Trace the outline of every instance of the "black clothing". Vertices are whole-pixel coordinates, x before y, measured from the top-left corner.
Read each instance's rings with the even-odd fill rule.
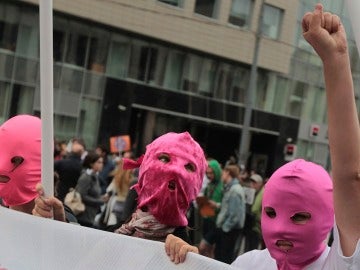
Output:
[[[64,205],[65,215],[66,222],[71,223],[78,223],[77,219],[71,209],[66,205]]]
[[[75,187],[79,178],[81,174],[82,168],[82,162],[80,156],[72,153],[67,158],[60,160],[54,161],[54,171],[58,173],[59,177],[59,180],[57,194],[58,199],[63,202],[66,195],[69,191],[69,189]]]

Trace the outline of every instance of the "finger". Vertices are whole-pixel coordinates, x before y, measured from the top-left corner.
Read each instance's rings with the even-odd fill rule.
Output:
[[[340,16],[334,15],[333,14],[332,25],[330,33],[335,33],[339,31],[341,26],[341,21],[339,17]]]
[[[178,254],[179,258],[179,262],[181,262],[181,263],[185,261],[187,253],[190,252],[191,252],[192,248],[191,250],[191,246],[182,246],[180,249]]]
[[[168,235],[166,240],[165,247],[167,255],[169,256],[171,261],[174,261],[175,257],[175,245],[177,240],[175,239],[178,238],[174,236],[170,234],[171,235]]]
[[[333,20],[333,15],[331,13],[327,12],[326,11],[323,15],[324,21],[324,29],[326,29],[330,34],[332,30]]]
[[[52,206],[48,199],[44,199],[43,197],[37,197],[35,201],[35,207],[38,213],[41,214],[48,213],[52,211]],[[47,217],[47,214],[46,215]]]
[[[177,264],[180,262],[180,258],[179,253],[181,249],[186,247],[187,245],[188,247],[188,244],[182,240],[178,238],[174,245],[174,250],[173,248],[174,256],[174,263]]]
[[[36,192],[37,192],[39,196],[44,196],[45,195],[43,187],[41,183],[40,183],[36,185]]]
[[[322,4],[317,4],[315,7],[313,14],[313,16],[309,23],[309,29],[313,29],[322,27],[323,25],[323,8]]]
[[[33,212],[32,210],[33,215],[42,217],[47,218],[52,218],[53,214],[51,210],[45,210],[42,208],[36,205],[33,210]]]
[[[309,12],[308,12],[303,16],[302,23],[302,27],[303,33],[307,32],[309,29],[309,25],[311,20],[313,16],[313,13]]]
[[[172,261],[176,264],[178,264],[180,261],[179,255],[177,251],[174,255],[174,261]]]
[[[63,203],[58,199],[54,197],[50,197],[47,203],[52,206],[52,217],[56,220],[66,222],[66,219],[64,207]]]
[[[45,209],[50,210],[51,208],[51,206],[46,203],[46,199],[43,198],[43,197],[39,197],[35,199],[35,206],[41,208],[41,209]]]
[[[173,238],[173,236],[174,235],[170,234],[168,235],[167,236],[165,242],[165,250],[167,255],[169,256],[170,254],[170,245]]]
[[[63,209],[64,207],[61,201],[54,197],[50,197],[47,201],[47,203],[55,209]]]

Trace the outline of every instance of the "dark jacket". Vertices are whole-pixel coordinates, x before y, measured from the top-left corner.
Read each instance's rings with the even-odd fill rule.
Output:
[[[100,206],[104,203],[101,197],[101,189],[98,176],[92,173],[91,170],[87,170],[82,173],[79,179],[77,184],[76,189],[81,195],[82,201],[85,205],[85,211],[77,216],[78,222],[82,225],[91,227],[93,225],[96,214],[100,212]]]
[[[58,173],[59,177],[59,181],[57,189],[57,196],[59,200],[63,201],[70,188],[74,188],[76,185],[79,178],[81,174],[82,169],[82,165],[81,156],[74,154],[70,154],[67,158],[60,160],[54,161],[54,171]]]

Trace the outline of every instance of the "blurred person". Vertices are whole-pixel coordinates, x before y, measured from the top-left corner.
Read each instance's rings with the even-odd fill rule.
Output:
[[[59,200],[63,202],[66,195],[70,189],[75,187],[80,176],[82,171],[82,162],[81,157],[85,150],[85,145],[81,139],[73,138],[71,145],[71,152],[63,159],[54,161],[54,170],[59,176],[59,183],[57,192]]]
[[[200,254],[204,255],[208,257],[213,257],[214,245],[209,243],[214,243],[215,232],[216,230],[216,221],[217,215],[220,209],[220,205],[222,200],[223,194],[223,184],[221,180],[222,169],[220,165],[217,160],[213,159],[208,161],[208,166],[206,170],[206,176],[208,180],[208,183],[204,191],[203,196],[197,198],[197,202],[199,209],[200,214],[202,218],[202,235],[203,237],[199,245]]]
[[[239,174],[239,167],[236,165],[227,165],[222,171],[221,179],[224,185],[224,192],[219,213],[216,220],[216,225],[217,229],[215,239],[215,252],[214,250],[215,259],[229,264],[234,258],[235,245],[237,240],[241,234],[241,229],[243,228],[245,221],[245,196],[244,191],[237,178]],[[211,239],[207,239],[207,241],[211,241]]]
[[[37,194],[35,187],[41,180],[41,120],[37,117],[26,115],[19,115],[9,119],[0,126],[0,147],[1,151],[0,156],[0,195],[5,205],[12,209],[31,214]]]
[[[64,158],[65,158],[66,154],[67,154],[66,145],[65,141],[59,141],[55,140],[54,151],[54,160],[60,160]]]
[[[121,160],[117,163],[117,167],[113,173],[113,178],[106,190],[106,193],[110,196],[109,200],[106,205],[100,214],[98,227],[105,229],[116,224],[121,225],[120,221],[122,220],[125,205],[125,201],[127,197],[133,178],[133,170],[123,170],[123,161]]]
[[[103,158],[95,152],[89,151],[84,160],[83,165],[84,169],[76,185],[75,190],[81,194],[82,201],[85,205],[85,211],[77,215],[78,223],[82,225],[88,227],[93,227],[95,219],[96,214],[100,212],[100,208],[104,203],[108,201],[109,197],[107,194],[103,195],[101,194],[101,190],[99,177],[99,173],[103,166]]]
[[[41,120],[37,117],[29,115],[19,115],[9,119],[0,126],[0,147],[2,150],[0,154],[0,196],[3,200],[3,204],[11,209],[29,214],[41,215],[37,211],[33,212],[36,207],[38,195],[37,185],[41,183]],[[70,209],[65,209],[60,201],[53,196],[48,199],[48,205],[52,208],[46,216],[61,221],[75,221]],[[56,186],[57,176],[54,173],[54,181]]]
[[[245,252],[255,249],[258,249],[262,243],[261,224],[262,205],[262,201],[264,190],[264,186],[263,179],[260,175],[256,173],[250,176],[250,184],[251,188],[255,190],[255,196],[253,204],[251,205],[250,214],[246,216],[246,219],[252,219],[249,221],[247,220],[249,223],[249,227],[245,234]]]
[[[103,158],[103,169],[99,172],[100,184],[102,190],[102,194],[106,193],[106,190],[112,180],[112,176],[111,174],[115,168],[115,164],[114,162],[109,156],[110,151],[109,150],[106,146],[101,144],[96,147],[95,152]]]
[[[236,165],[237,163],[237,159],[234,155],[230,155],[228,159],[225,164],[225,166],[230,165]]]

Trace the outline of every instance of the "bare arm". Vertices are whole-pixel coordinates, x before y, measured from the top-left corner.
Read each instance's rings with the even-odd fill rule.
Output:
[[[357,242],[360,237],[360,136],[359,123],[354,96],[354,91],[345,31],[338,16],[328,13],[324,13],[322,5],[318,4],[315,8],[314,12],[305,14],[303,20],[303,34],[305,39],[311,44],[322,60],[323,64],[327,97],[330,151],[332,167],[332,176],[334,184],[334,202],[336,222],[339,230],[341,247],[345,256],[351,256],[355,250]]]

